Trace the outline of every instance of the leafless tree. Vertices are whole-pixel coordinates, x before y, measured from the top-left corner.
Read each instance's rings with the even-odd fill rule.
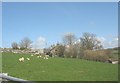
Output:
[[[13,49],[18,49],[18,44],[15,42],[14,41],[11,45]]]
[[[83,33],[83,35],[80,39],[81,43],[80,41],[81,47],[83,50],[88,50],[101,49],[102,47],[101,43],[97,38],[95,34],[87,33]]]
[[[74,44],[75,44],[76,38],[76,36],[72,33],[66,33],[63,37],[63,42],[65,45],[65,47],[64,56],[67,57],[75,58],[77,56],[76,53],[77,55],[77,50]]]
[[[31,48],[32,41],[27,37],[26,37],[22,39],[20,43],[20,48],[22,49],[26,49]]]
[[[66,45],[71,45],[75,42],[76,38],[74,34],[69,32],[70,33],[66,33],[63,37],[63,43]]]

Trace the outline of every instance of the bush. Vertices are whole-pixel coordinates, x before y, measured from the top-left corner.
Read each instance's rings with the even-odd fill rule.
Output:
[[[25,50],[27,48],[20,48],[20,50]]]
[[[62,45],[58,45],[57,47],[56,45],[55,54],[60,57],[65,57],[63,56],[64,54],[65,47]]]
[[[106,62],[108,59],[107,52],[104,50],[99,50],[95,51],[89,50],[85,50],[84,53],[83,59],[91,60],[95,61]]]
[[[76,46],[75,45],[71,45],[70,47],[65,49],[64,56],[68,58],[76,58],[78,54],[78,50]]]
[[[72,57],[71,50],[70,48],[66,48],[64,52],[64,57],[68,58]]]

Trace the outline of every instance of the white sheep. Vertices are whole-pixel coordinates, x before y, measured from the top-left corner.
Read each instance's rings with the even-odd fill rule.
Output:
[[[41,57],[43,56],[38,56]]]
[[[44,59],[48,59],[48,57],[44,57]]]
[[[17,54],[19,52],[15,52],[13,51],[14,54]]]
[[[112,64],[117,64],[119,62],[117,61],[113,61]]]
[[[35,55],[38,55],[40,53],[35,53]]]
[[[30,60],[30,58],[27,58],[27,60]]]
[[[45,55],[45,57],[49,57],[49,55]]]
[[[46,59],[46,57],[43,58]]]
[[[33,56],[33,55],[34,54],[30,55]]]
[[[20,58],[19,59],[20,62],[24,62],[24,57]]]
[[[37,56],[38,59],[40,56]]]

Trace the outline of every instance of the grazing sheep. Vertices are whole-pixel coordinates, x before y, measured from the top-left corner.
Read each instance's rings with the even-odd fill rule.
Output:
[[[35,53],[35,55],[39,55],[39,53]]]
[[[16,53],[14,52],[13,52],[14,54]]]
[[[48,59],[48,57],[44,57],[44,59]]]
[[[46,55],[45,54],[44,59],[48,59],[49,55]]]
[[[112,64],[117,64],[119,62],[117,61],[113,61]]]
[[[34,54],[30,55],[33,56],[33,55]]]
[[[46,57],[43,58],[46,59]]]
[[[49,55],[45,55],[45,57],[49,57]]]
[[[24,57],[20,58],[19,59],[20,62],[24,62]]]
[[[38,56],[41,57],[43,56]]]
[[[27,58],[27,60],[30,60],[30,58]]]
[[[118,61],[113,61],[110,59],[109,58],[108,62],[114,64],[118,64]]]
[[[37,56],[38,59],[40,56]]]

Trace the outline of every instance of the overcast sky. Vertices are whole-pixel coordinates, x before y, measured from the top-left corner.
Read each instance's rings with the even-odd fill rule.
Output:
[[[32,3],[17,3],[13,2],[15,3],[3,3],[2,10],[2,16],[3,14],[2,21],[3,25],[2,32],[3,41],[2,46],[5,47],[10,47],[12,42],[16,42],[19,43],[21,39],[25,38],[23,37],[28,37],[33,41],[34,47],[41,48],[48,46],[59,41],[60,42],[62,42],[62,37],[64,33],[70,32],[74,33],[77,37],[78,38],[80,38],[84,32],[89,32],[97,35],[98,39],[101,40],[101,41],[105,48],[112,47],[116,47],[118,42],[118,3],[116,2],[108,2],[104,3],[96,2],[85,3],[81,2],[77,3],[74,2],[58,3],[53,2],[49,3],[41,3],[43,2],[36,3],[30,2]]]

